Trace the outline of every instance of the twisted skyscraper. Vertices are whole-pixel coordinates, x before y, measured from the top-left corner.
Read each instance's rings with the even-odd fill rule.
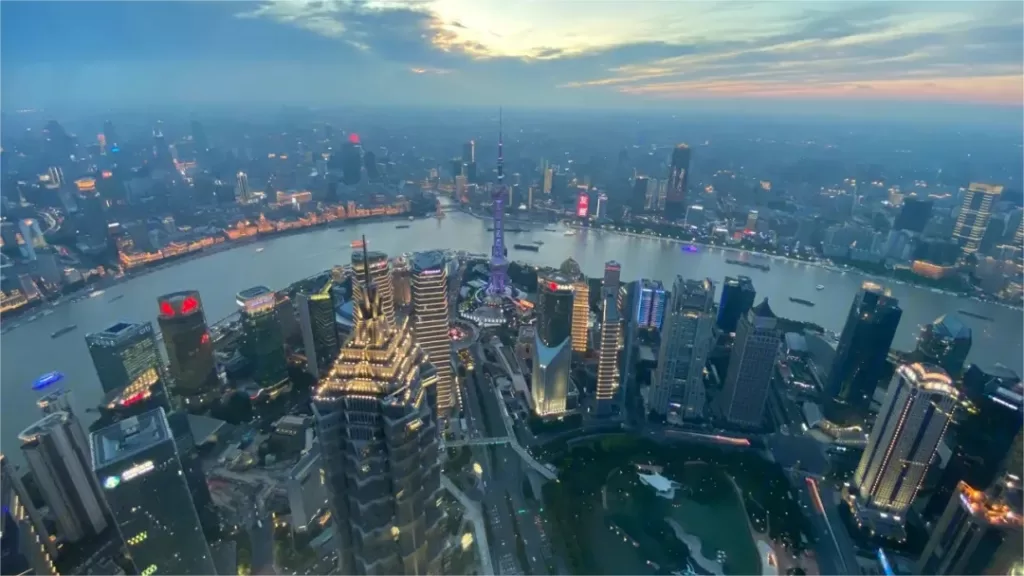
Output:
[[[504,204],[508,194],[504,184],[503,161],[503,140],[501,115],[499,111],[499,132],[497,174],[498,182],[492,194],[494,214],[493,231],[493,239],[490,263],[490,277],[487,289],[487,294],[495,299],[505,295],[508,284],[508,272],[507,251],[504,240],[503,217]]]

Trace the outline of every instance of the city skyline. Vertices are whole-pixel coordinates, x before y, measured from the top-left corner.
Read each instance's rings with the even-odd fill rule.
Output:
[[[965,104],[1019,115],[1022,96],[1020,50],[1024,9],[1015,3],[875,3],[838,2],[753,4],[741,2],[677,4],[606,2],[593,6],[567,2],[546,6],[541,19],[535,6],[487,1],[442,0],[409,2],[376,0],[355,2],[107,3],[10,3],[3,6],[4,102],[13,107],[54,107],[62,104],[177,103],[402,104],[437,105],[607,108],[690,107],[739,108],[752,99],[768,113],[781,110],[851,114],[866,110],[935,108],[934,104]]]

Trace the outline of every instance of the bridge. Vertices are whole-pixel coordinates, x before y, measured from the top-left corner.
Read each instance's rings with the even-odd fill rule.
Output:
[[[442,439],[441,444],[441,448],[455,448],[467,446],[501,445],[510,443],[510,438],[506,437],[489,437],[487,438],[476,438],[451,441],[446,441]]]
[[[514,451],[532,468],[543,477],[548,480],[557,480],[557,476],[552,467],[546,466],[537,460],[519,444],[516,438],[512,419],[508,413],[507,408],[499,390],[495,385],[492,390],[496,398],[509,442]]]
[[[495,574],[491,559],[490,549],[488,543],[483,517],[478,504],[470,499],[458,488],[452,482],[445,474],[441,474],[441,481],[443,488],[452,494],[466,510],[466,515],[473,524],[475,540],[483,574]]]

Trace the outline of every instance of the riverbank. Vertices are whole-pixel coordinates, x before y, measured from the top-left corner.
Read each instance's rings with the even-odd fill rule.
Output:
[[[950,296],[972,300],[983,303],[996,305],[1013,311],[1024,312],[1024,307],[1020,307],[997,300],[981,298],[969,294],[938,289],[933,286],[871,273],[854,267],[839,267],[818,261],[803,260],[786,256],[742,248],[706,243],[694,240],[683,240],[647,234],[583,226],[576,222],[566,220],[561,223],[570,228],[611,234],[648,240],[655,240],[677,244],[685,244],[704,247],[742,254],[751,254],[768,259],[777,260],[819,268],[832,272],[842,274],[850,273],[862,277],[884,283],[895,283]]]

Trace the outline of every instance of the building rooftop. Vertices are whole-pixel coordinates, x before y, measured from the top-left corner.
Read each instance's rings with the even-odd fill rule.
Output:
[[[19,439],[24,443],[30,443],[35,441],[39,436],[44,434],[67,423],[69,416],[66,412],[60,411],[48,415],[31,425],[19,434]]]
[[[172,437],[163,408],[157,408],[141,415],[126,419],[91,434],[91,447],[94,470],[133,456]]]
[[[946,314],[936,319],[933,323],[933,329],[936,335],[946,338],[950,338],[960,340],[970,340],[972,337],[972,332],[969,326],[964,323],[960,317],[954,314]]]
[[[441,270],[445,268],[446,263],[444,253],[438,250],[420,252],[415,254],[412,260],[411,267],[415,273],[421,273],[425,271]]]
[[[272,292],[267,286],[255,286],[238,292],[237,297],[238,300],[247,300],[253,298]]]
[[[120,340],[140,333],[150,326],[148,322],[144,323],[134,323],[121,321],[114,324],[103,330],[87,334],[86,339],[96,339],[98,338]]]

